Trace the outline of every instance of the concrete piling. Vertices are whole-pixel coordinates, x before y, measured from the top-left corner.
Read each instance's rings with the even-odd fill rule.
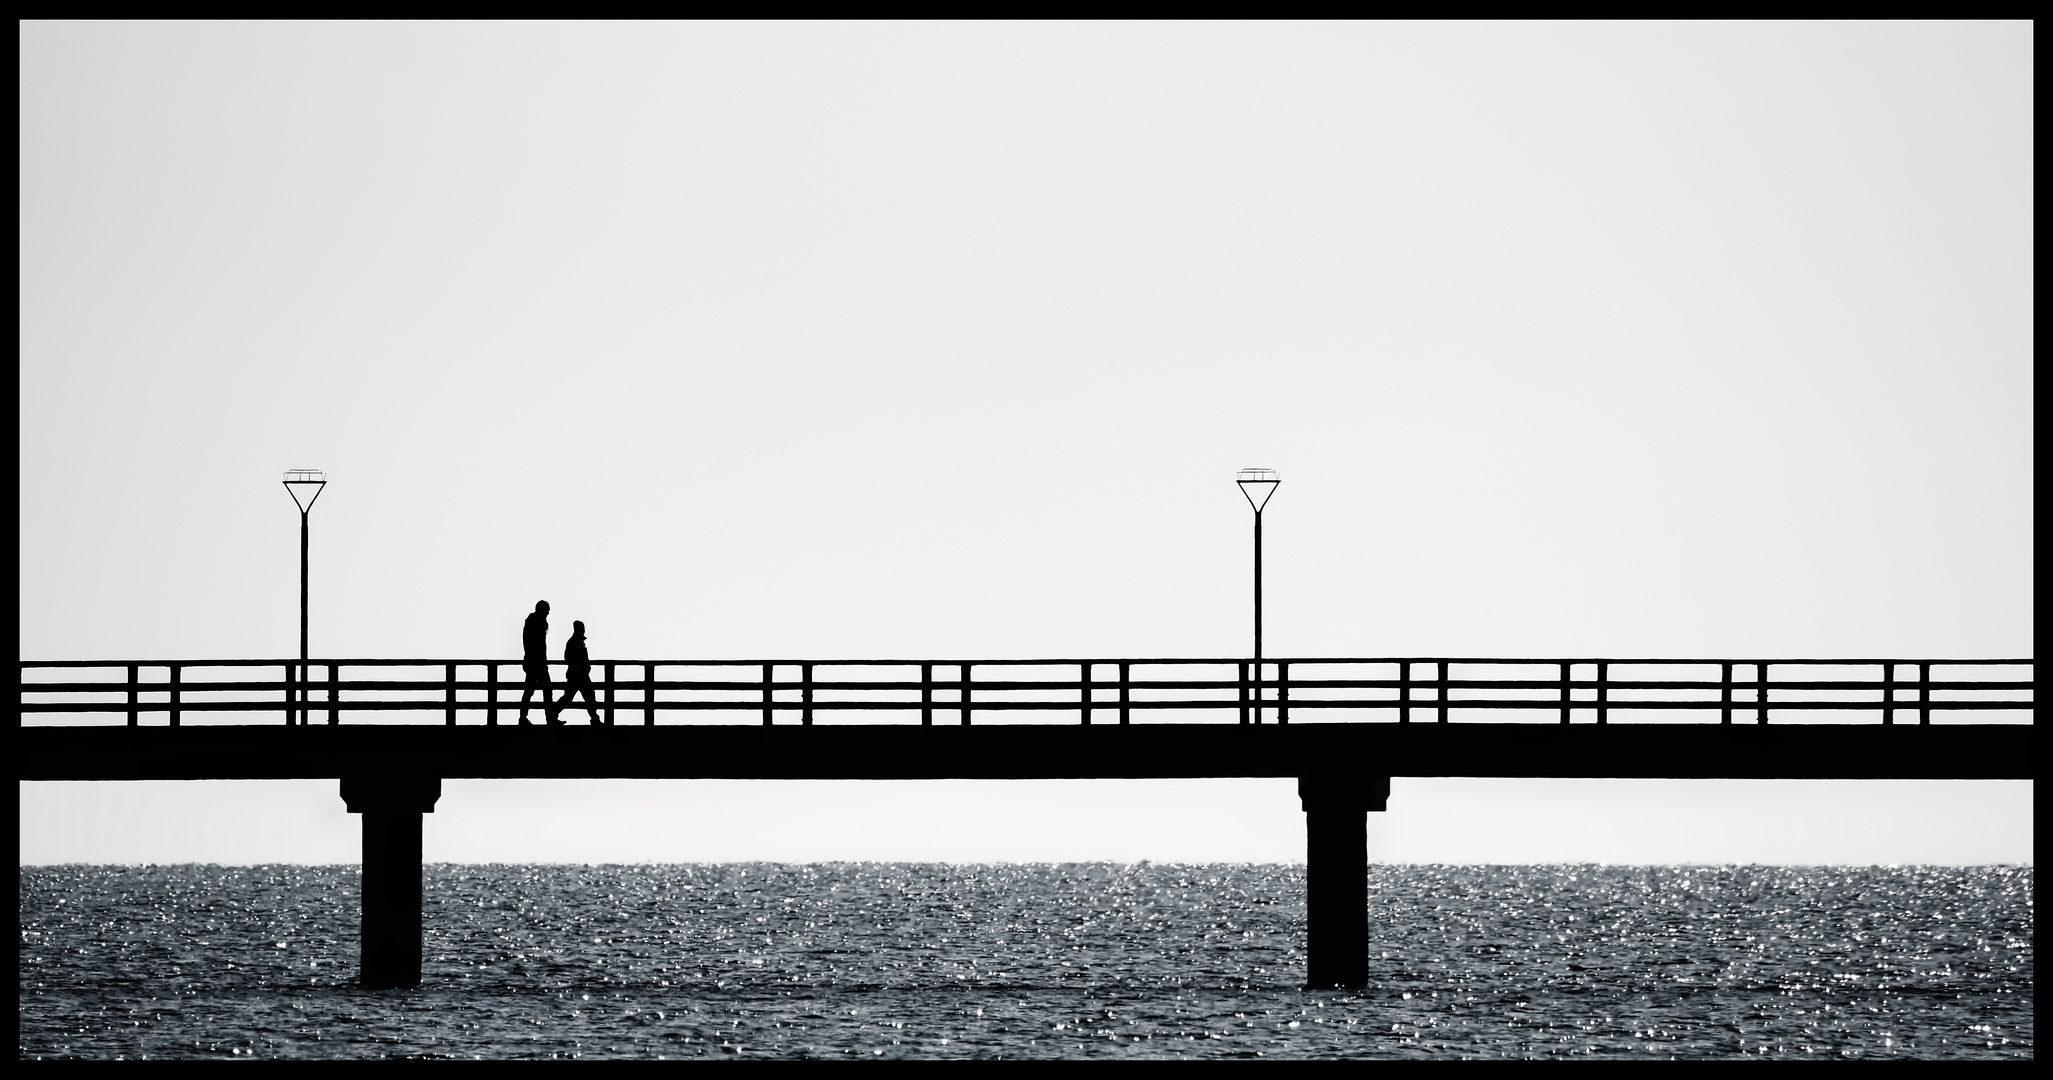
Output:
[[[363,814],[363,851],[361,881],[360,981],[365,987],[415,987],[422,981],[423,928],[422,814],[432,813],[442,785],[439,778],[378,776],[342,778],[340,787],[349,812]]]
[[[1358,988],[1367,984],[1368,910],[1367,888],[1366,813],[1386,811],[1391,778],[1331,774],[1299,777],[1299,791],[1307,825],[1307,988]]]

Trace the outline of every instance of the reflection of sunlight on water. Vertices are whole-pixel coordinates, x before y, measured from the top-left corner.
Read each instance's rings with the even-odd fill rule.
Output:
[[[1815,1056],[2030,1057],[2033,1049],[2031,868],[1372,867],[1372,986],[1359,994],[1302,990],[1302,868],[1271,866],[750,865],[714,866],[438,866],[428,869],[428,982],[417,991],[365,991],[354,987],[354,868],[56,867],[21,871],[22,1056],[501,1057],[885,1056],[916,1057]]]

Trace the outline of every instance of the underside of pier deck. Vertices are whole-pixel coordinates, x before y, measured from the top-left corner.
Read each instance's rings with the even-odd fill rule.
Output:
[[[1385,776],[1728,778],[1793,779],[2030,779],[2033,774],[2033,725],[1828,725],[1390,723],[1265,725],[1208,724],[768,727],[753,725],[507,727],[418,725],[109,727],[18,728],[21,780],[315,779],[393,773],[447,778],[932,779],[1292,777],[1333,769]]]

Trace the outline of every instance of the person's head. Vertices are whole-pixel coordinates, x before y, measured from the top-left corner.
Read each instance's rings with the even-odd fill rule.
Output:
[[[585,624],[581,621],[573,621],[574,636],[581,637],[585,635]]]
[[[535,609],[536,613],[546,615],[550,610],[550,604],[545,600],[541,600],[537,602]]]

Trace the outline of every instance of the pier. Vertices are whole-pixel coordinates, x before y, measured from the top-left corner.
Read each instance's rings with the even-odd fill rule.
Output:
[[[969,779],[1295,777],[1307,827],[1309,983],[1321,987],[1363,986],[1367,976],[1366,814],[1387,810],[1392,776],[1834,779],[2029,779],[2033,774],[2033,660],[1425,658],[603,661],[594,663],[598,724],[574,705],[559,728],[545,725],[546,706],[530,705],[534,727],[519,727],[520,663],[485,659],[21,661],[17,721],[21,780],[335,779],[349,811],[364,815],[361,981],[372,986],[417,986],[421,977],[421,829],[447,778]]]

